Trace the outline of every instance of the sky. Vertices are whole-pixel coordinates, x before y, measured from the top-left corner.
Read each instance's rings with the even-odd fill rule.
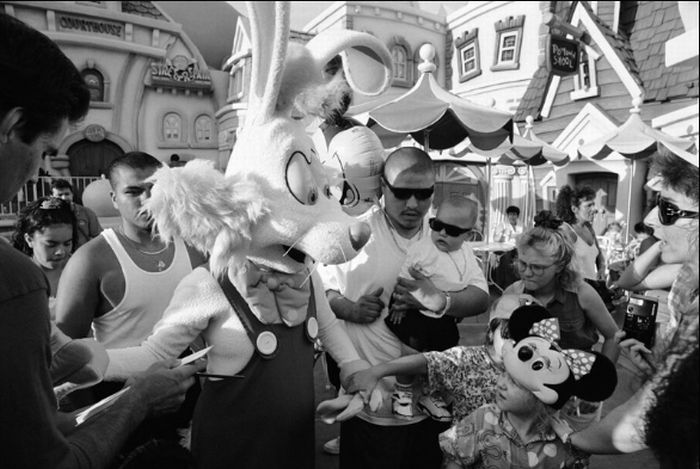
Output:
[[[230,55],[235,29],[235,23],[239,11],[247,16],[245,2],[237,1],[222,2],[218,1],[156,1],[174,21],[183,25],[183,29],[198,47],[208,65],[220,70],[224,60]],[[334,2],[293,1],[291,9],[291,28],[297,30],[302,30],[304,26]],[[446,13],[451,13],[468,2],[428,2],[415,2],[424,10],[431,13],[437,13],[441,6],[445,6]],[[207,14],[202,14],[203,9],[207,9]],[[216,30],[216,34],[211,33]]]
[[[311,20],[334,2],[312,1],[292,1],[291,18],[291,29],[300,30]],[[424,2],[417,2],[422,10],[432,13],[437,13],[442,4],[448,13],[453,11],[460,7],[464,6],[468,2],[447,1],[449,2],[422,1]],[[241,12],[245,13],[245,2],[239,1],[229,1],[228,3]]]

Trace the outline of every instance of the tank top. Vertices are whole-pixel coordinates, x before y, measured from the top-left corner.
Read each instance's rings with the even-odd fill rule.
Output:
[[[173,295],[175,288],[182,279],[193,270],[184,242],[178,238],[174,239],[175,251],[171,264],[162,272],[147,272],[138,267],[130,257],[112,229],[107,229],[101,233],[113,251],[121,267],[125,282],[124,297],[113,309],[101,316],[94,318],[92,326],[94,337],[108,349],[138,346],[150,335],[155,325],[161,318]]]
[[[599,251],[596,244],[590,245],[580,236],[577,235],[577,239],[574,248],[579,260],[581,271],[583,278],[594,280],[597,280],[597,270],[596,259],[599,253]]]

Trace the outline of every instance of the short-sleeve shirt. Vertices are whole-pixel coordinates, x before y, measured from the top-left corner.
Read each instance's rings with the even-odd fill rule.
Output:
[[[563,348],[573,348],[583,350],[590,350],[598,341],[598,331],[581,306],[579,300],[580,286],[578,291],[565,290],[560,288],[555,290],[554,298],[544,307],[558,319],[561,338],[558,344]],[[518,295],[529,292],[524,289],[523,281],[517,281],[505,290],[503,296],[514,294]]]
[[[550,428],[539,433],[528,441],[523,441],[506,416],[495,404],[488,404],[480,408],[439,436],[439,442],[445,458],[443,461],[457,463],[460,467],[476,469],[519,469],[523,468],[556,469],[572,467],[576,458]]]
[[[496,383],[501,371],[490,357],[485,346],[457,346],[441,352],[427,352],[423,354],[427,361],[428,375],[428,386],[429,391],[445,392],[452,397],[453,407],[453,421],[457,422],[467,416],[481,406],[494,401]]]
[[[488,294],[488,286],[482,271],[470,246],[464,242],[458,250],[448,253],[439,250],[428,236],[421,239],[409,248],[406,259],[398,276],[405,278],[412,278],[408,272],[408,267],[415,267],[430,279],[437,288],[443,291],[459,291],[469,286],[476,286]]]

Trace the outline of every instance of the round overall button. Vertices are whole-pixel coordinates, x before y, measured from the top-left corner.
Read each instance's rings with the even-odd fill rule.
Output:
[[[315,340],[317,338],[319,329],[318,322],[315,317],[311,317],[307,319],[306,327],[308,336],[311,340]]]
[[[265,356],[269,356],[273,355],[276,351],[278,346],[278,342],[275,334],[269,331],[264,331],[259,334],[256,340],[256,347],[259,352]]]

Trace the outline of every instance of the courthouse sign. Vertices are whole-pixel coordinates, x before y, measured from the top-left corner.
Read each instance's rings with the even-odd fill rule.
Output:
[[[58,14],[56,22],[59,31],[72,32],[88,33],[105,35],[123,39],[124,37],[124,26],[122,23],[110,21],[98,18],[91,18],[72,15]]]

